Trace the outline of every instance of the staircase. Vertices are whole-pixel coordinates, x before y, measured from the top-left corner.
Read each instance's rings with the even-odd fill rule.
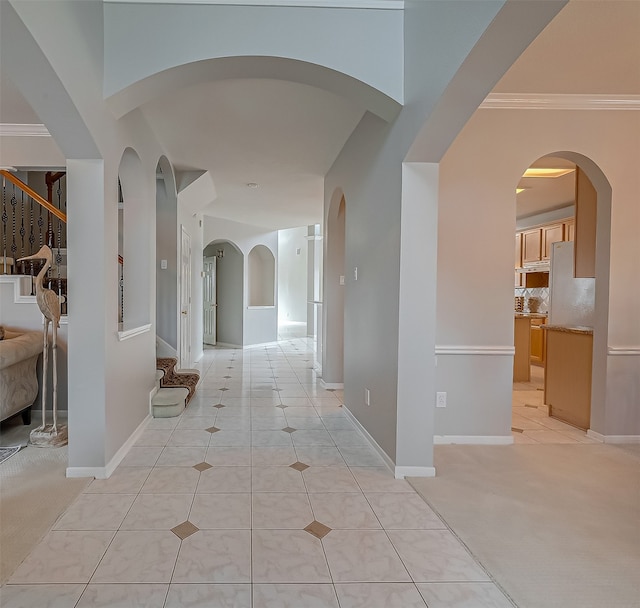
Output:
[[[151,401],[153,418],[159,418],[174,417],[180,415],[187,405],[195,392],[196,386],[199,380],[199,373],[195,370],[176,371],[177,358],[157,358],[157,371],[156,375],[157,387]]]
[[[2,169],[0,173],[1,198],[0,206],[0,275],[36,276],[44,264],[44,260],[17,261],[21,258],[34,254],[45,244],[52,250],[54,258],[51,268],[43,280],[44,286],[56,292],[61,302],[61,313],[67,315],[66,238],[66,181],[64,172],[24,172],[35,182],[41,181],[40,186],[47,186],[47,200],[10,171]],[[32,287],[30,295],[36,295]]]

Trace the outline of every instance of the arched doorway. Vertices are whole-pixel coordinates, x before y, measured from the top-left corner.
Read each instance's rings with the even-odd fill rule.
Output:
[[[518,182],[516,213],[515,346],[512,432],[515,442],[561,442],[566,437],[581,439],[593,427],[601,428],[604,417],[608,324],[611,187],[603,172],[588,157],[570,152],[556,152],[537,159]],[[529,377],[522,375],[526,363],[531,363]]]
[[[324,278],[323,319],[322,370],[323,383],[336,389],[344,384],[344,314],[346,279],[345,274],[346,217],[346,201],[342,190],[336,189],[333,195],[329,209],[326,226]]]
[[[204,248],[203,255],[204,272],[203,281],[203,340],[205,344],[216,345],[243,346],[243,309],[244,255],[236,244],[226,240],[214,240]]]

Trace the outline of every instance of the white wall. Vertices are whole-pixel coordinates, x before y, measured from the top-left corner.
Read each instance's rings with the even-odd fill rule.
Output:
[[[346,198],[346,269],[344,335],[344,366],[345,404],[392,460],[397,457],[397,442],[405,439],[397,436],[398,364],[398,323],[402,312],[398,302],[400,262],[402,179],[402,164],[415,138],[455,73],[502,6],[502,2],[405,2],[405,107],[393,125],[388,125],[371,115],[365,116],[344,147],[325,179],[325,227],[332,196],[340,188]],[[407,436],[402,466],[433,467],[432,453],[412,436]],[[465,97],[475,92],[478,105],[493,84],[474,74]],[[411,428],[411,416],[419,423],[425,420],[418,408],[430,406],[428,397],[426,404],[410,403],[404,410],[403,428]],[[325,265],[324,299],[327,306],[337,288],[329,267]],[[425,441],[430,442],[433,430],[426,425],[423,429]],[[365,387],[371,390],[371,406],[364,404]],[[415,250],[417,256],[428,255],[432,242],[424,250]],[[426,385],[423,393],[433,395],[436,387]],[[507,34],[506,29],[494,35],[501,41]],[[328,334],[323,348],[332,348]],[[354,267],[358,267],[358,280],[354,281]],[[403,344],[403,348],[411,349],[411,342]]]
[[[211,79],[229,77],[234,71],[237,77],[268,77],[305,82],[351,97],[375,113],[385,107],[397,108],[403,97],[403,15],[401,10],[328,9],[304,7],[247,7],[196,4],[158,5],[108,3],[104,5],[105,23],[105,97],[111,96],[113,108],[125,113],[134,97],[136,105],[146,100],[146,94],[157,94],[170,85],[171,67],[192,63],[189,70],[181,75],[180,86]],[[269,62],[242,62],[243,57],[268,58]],[[211,58],[233,58],[213,65],[202,65]],[[307,63],[302,69],[286,59],[298,60]],[[158,74],[164,77],[164,85],[152,76]],[[343,74],[353,77],[354,81],[344,82]],[[122,96],[116,94],[129,87]],[[377,95],[370,87],[383,93]]]
[[[308,257],[307,226],[278,231],[278,323],[295,322],[307,323],[307,265]]]
[[[438,260],[438,346],[477,346],[490,349],[513,346],[513,235],[515,228],[515,185],[526,168],[540,156],[561,151],[576,152],[594,161],[611,184],[611,244],[609,265],[597,269],[596,290],[609,283],[609,299],[596,302],[594,345],[594,376],[601,376],[601,386],[594,384],[592,428],[603,435],[640,435],[640,323],[637,312],[640,299],[640,283],[634,280],[640,260],[640,208],[636,202],[640,181],[636,163],[640,156],[640,116],[638,112],[592,111],[478,110],[455,141],[441,163]],[[438,358],[438,390],[449,391],[448,407],[437,411],[436,435],[509,435],[511,411],[511,357],[496,355],[451,355]],[[599,263],[608,242],[599,232],[597,248]],[[598,222],[608,224],[607,213],[599,197]]]

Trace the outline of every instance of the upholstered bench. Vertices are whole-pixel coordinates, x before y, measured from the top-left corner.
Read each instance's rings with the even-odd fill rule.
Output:
[[[31,407],[38,394],[38,379],[36,369],[38,357],[43,352],[43,333],[35,331],[18,332],[0,328],[0,334],[4,333],[4,338],[0,340],[0,422],[22,412],[24,424],[30,424]]]

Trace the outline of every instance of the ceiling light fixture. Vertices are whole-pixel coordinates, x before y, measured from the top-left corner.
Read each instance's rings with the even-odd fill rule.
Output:
[[[525,178],[555,178],[560,177],[566,175],[575,171],[575,168],[545,168],[531,167],[526,170],[522,177]]]
[[[259,188],[259,184],[254,182],[248,182],[246,185],[247,187],[251,189],[255,189]]]

